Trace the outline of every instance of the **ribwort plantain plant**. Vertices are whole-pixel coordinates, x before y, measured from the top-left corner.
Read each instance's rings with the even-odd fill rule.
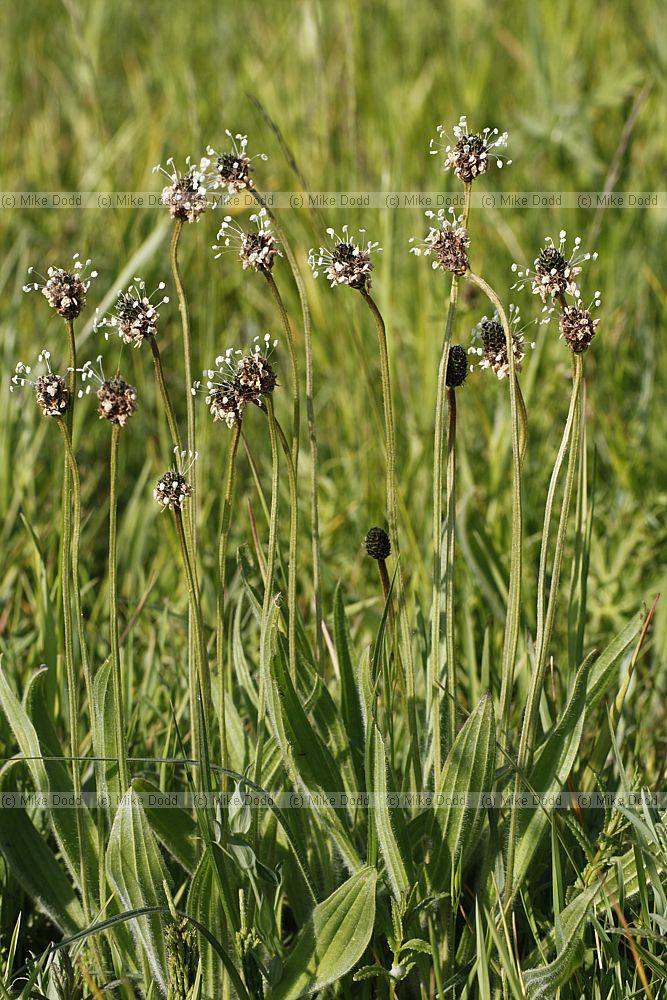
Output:
[[[328,302],[329,288],[307,287],[284,221],[258,188],[264,155],[250,157],[246,134],[227,132],[226,150],[212,148],[180,172],[169,159],[161,200],[173,223],[169,255],[184,356],[175,364],[163,339],[173,318],[162,280],[151,294],[141,277],[117,293],[114,309],[93,324],[122,349],[150,344],[155,385],[144,379],[145,349],[125,352],[132,382],[78,359],[74,324],[90,293],[89,261],[31,283],[66,323],[70,365],[67,377],[51,369],[49,350],[42,351],[43,374],[18,364],[12,386],[30,385],[41,413],[61,431],[65,458],[59,574],[42,589],[61,596],[67,711],[45,693],[55,664],[29,678],[22,700],[0,668],[0,705],[11,729],[12,755],[0,772],[2,800],[32,788],[43,798],[29,809],[0,809],[0,844],[9,884],[35,902],[30,929],[48,928],[50,945],[16,966],[23,926],[17,922],[0,968],[1,995],[84,996],[165,997],[169,1000],[296,1000],[300,997],[503,998],[662,996],[667,978],[663,957],[667,862],[664,807],[631,799],[642,779],[626,772],[623,722],[653,615],[639,612],[586,657],[586,590],[591,549],[584,359],[607,336],[608,320],[598,335],[599,291],[586,307],[580,282],[598,256],[550,236],[530,265],[506,268],[517,292],[530,287],[537,309],[508,304],[480,272],[482,215],[472,212],[476,192],[506,164],[507,133],[488,128],[476,133],[461,116],[450,140],[441,126],[430,148],[456,187],[456,209],[427,212],[427,232],[410,249],[431,262],[433,289],[446,303],[433,406],[416,449],[404,418],[405,325],[392,307],[380,245],[349,225],[323,227],[329,244],[307,254],[312,274],[358,293],[373,320],[377,351],[360,342],[385,460],[368,472],[383,483],[384,509],[374,528],[354,476],[348,495],[334,489],[336,514],[322,521],[323,540],[344,577],[333,592],[328,561],[321,572],[319,498],[331,493],[339,457],[328,441],[319,464],[309,294]],[[234,349],[215,347],[199,381],[205,338],[194,337],[178,254],[183,229],[192,222],[207,226],[213,199],[226,205],[214,250],[236,254],[246,275]],[[540,354],[571,361],[570,397],[561,440],[539,442],[527,415]],[[98,445],[109,453],[108,561],[97,569],[95,456]],[[282,328],[281,351],[254,315],[257,275],[264,277]],[[100,421],[86,421],[86,439],[73,443],[72,404],[94,395]],[[333,372],[322,372],[323,408],[333,400],[341,421],[344,393],[337,358]],[[481,456],[476,432],[493,409],[500,458]],[[474,509],[485,502],[486,466],[502,469],[487,524]],[[300,474],[309,460],[310,537],[303,543]],[[342,529],[362,518],[365,558],[356,560]],[[588,809],[594,792],[611,790],[614,778],[624,790],[624,802]],[[530,480],[549,478],[540,532]],[[303,370],[310,453],[299,456]],[[294,279],[304,333],[290,318],[297,296],[281,276],[283,256]],[[574,549],[567,616],[559,613],[571,544]],[[196,424],[196,397],[202,398],[215,428]],[[157,476],[167,431],[175,460]],[[531,450],[551,455],[552,470],[531,462]],[[148,480],[160,511],[146,516]],[[141,571],[125,580],[129,562],[125,539]],[[172,589],[169,602],[157,597],[155,578]],[[336,351],[346,349],[342,310]],[[108,603],[95,595],[106,572]],[[123,630],[120,594],[131,602]],[[157,538],[152,565],[145,537]],[[403,267],[401,281],[422,280]],[[422,469],[432,446],[432,475]],[[111,423],[109,445],[98,422]],[[560,336],[547,340],[555,316]]]

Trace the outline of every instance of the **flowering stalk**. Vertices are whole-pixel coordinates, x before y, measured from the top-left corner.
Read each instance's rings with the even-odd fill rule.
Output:
[[[155,337],[151,336],[149,339],[152,353],[157,384],[161,395],[166,415],[173,446],[176,450],[181,451],[181,443],[180,434],[165,379],[160,350]]]
[[[267,645],[271,640],[268,625],[272,601],[276,559],[279,488],[279,469],[276,425],[272,399],[268,394],[265,398],[272,458],[271,506],[269,524],[269,537],[262,611],[260,649],[260,664],[257,721],[257,740],[254,766],[253,781],[259,785],[261,781],[266,703],[264,665],[269,662],[270,654]],[[254,819],[254,829],[256,835],[259,817],[256,809]]]
[[[364,284],[359,290],[374,317],[377,329],[382,388],[385,430],[386,470],[386,500],[389,534],[394,543],[397,567],[396,571],[398,590],[399,614],[403,635],[403,643],[406,687],[412,747],[411,753],[417,789],[421,787],[422,779],[415,697],[415,681],[409,618],[408,617],[400,558],[398,534],[398,509],[396,483],[396,471],[395,436],[389,364],[385,324],[382,315]]]
[[[460,275],[453,273],[451,284],[448,310],[438,373],[435,419],[434,442],[433,491],[433,563],[431,625],[431,654],[428,665],[427,690],[427,710],[431,718],[434,752],[434,783],[438,786],[441,770],[441,758],[442,742],[440,729],[442,695],[440,684],[441,665],[440,660],[441,638],[441,626],[440,621],[442,574],[442,464],[445,428],[446,378],[454,321],[457,307]],[[470,206],[471,184],[467,181],[464,185],[464,208],[461,223],[463,229],[467,229]],[[449,746],[454,740],[454,732],[448,734],[444,746]],[[449,694],[454,711],[454,690],[450,690]],[[447,608],[447,622],[452,618],[452,608]],[[451,671],[453,678],[453,664]]]
[[[508,599],[501,667],[501,746],[507,746],[511,700],[520,624],[522,551],[522,525],[523,521],[521,497],[521,466],[522,462],[521,421],[513,334],[504,309],[497,295],[484,279],[472,272],[468,272],[468,278],[484,292],[496,309],[505,335],[507,355],[507,368],[509,387],[512,436],[512,532]]]
[[[297,550],[298,520],[297,515],[298,505],[296,471],[288,441],[280,424],[276,419],[275,424],[277,433],[281,443],[287,464],[290,499],[290,525],[289,548],[288,587],[288,645],[290,672],[292,680],[296,684],[297,665],[296,642],[296,587],[297,575],[292,568],[296,566]]]
[[[191,723],[193,735],[193,746],[195,759],[199,760],[199,749],[202,736],[206,737],[206,722],[209,712],[211,693],[211,687],[204,636],[204,630],[198,586],[193,566],[181,508],[174,507],[174,516],[187,585],[193,631],[195,671],[190,670],[190,697]],[[202,706],[202,721],[204,732],[200,730],[198,705],[200,694]]]
[[[279,311],[288,346],[291,368],[293,400],[293,423],[292,456],[295,472],[298,471],[300,411],[300,398],[298,365],[293,335],[291,327],[281,294],[272,275],[268,270],[263,272]]]
[[[227,548],[231,519],[237,453],[241,435],[241,421],[239,418],[233,425],[227,460],[227,465],[218,553],[218,590],[216,610],[217,614],[216,651],[219,692],[219,728],[222,766],[227,768],[226,707],[225,672],[224,668],[225,656],[224,616],[225,610],[225,573]]]
[[[119,639],[117,601],[117,479],[120,426],[115,424],[112,428],[110,456],[109,528],[109,589],[110,611],[110,639],[112,670],[112,680],[119,780],[122,795],[129,787],[124,724],[124,701],[123,697]]]
[[[263,196],[253,187],[253,195],[258,203],[264,207],[283,248],[298,291],[303,321],[305,357],[306,406],[311,464],[310,500],[311,512],[311,536],[316,627],[316,646],[318,661],[322,660],[324,653],[320,552],[318,491],[317,486],[318,464],[318,449],[314,405],[313,357],[310,312],[304,283],[294,254],[277,219],[269,207],[265,206]]]

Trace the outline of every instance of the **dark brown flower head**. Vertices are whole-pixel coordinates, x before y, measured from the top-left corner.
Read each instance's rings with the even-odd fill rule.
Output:
[[[318,276],[320,267],[323,267],[332,287],[343,284],[361,291],[368,291],[371,286],[371,273],[373,269],[371,254],[375,252],[382,252],[378,242],[369,241],[358,244],[345,225],[342,229],[342,235],[338,236],[332,228],[327,229],[327,233],[333,240],[332,248],[320,247],[317,253],[311,248],[309,255],[308,262],[312,269],[314,277]],[[364,237],[365,229],[358,232]]]
[[[34,391],[37,404],[45,416],[60,417],[67,411],[70,401],[70,393],[64,378],[50,369],[50,352],[43,350],[38,357],[38,362],[44,364],[46,372],[34,379],[30,377],[32,373],[31,367],[21,362],[17,363],[14,375],[11,380],[10,391],[14,391],[15,387],[31,386]]]
[[[453,128],[455,143],[449,142],[445,129],[441,125],[437,127],[438,140],[431,140],[430,152],[435,156],[443,150],[445,154],[444,169],[453,169],[457,177],[465,183],[470,183],[477,177],[487,172],[490,162],[495,161],[498,168],[502,168],[504,163],[508,165],[512,162],[497,151],[507,145],[508,135],[507,131],[501,134],[497,128],[492,129],[486,128],[480,133],[469,132],[466,116],[462,116],[457,126]]]
[[[192,494],[192,489],[184,475],[172,467],[162,476],[154,490],[154,498],[164,508],[168,507],[180,511],[184,503]]]
[[[96,320],[95,325],[96,329],[104,328],[105,337],[108,339],[110,327],[115,329],[123,342],[138,348],[146,339],[156,336],[159,316],[158,307],[169,302],[169,296],[164,296],[157,302],[153,302],[153,297],[165,288],[165,282],[160,282],[156,290],[150,295],[146,294],[144,281],[135,277],[135,283],[124,291],[119,291],[113,314]]]
[[[161,171],[171,182],[163,188],[160,202],[168,208],[171,218],[189,223],[198,222],[201,216],[209,206],[207,195],[206,178],[204,171],[191,163],[191,157],[186,157],[186,172],[179,171],[175,166],[173,158],[167,160],[168,171],[158,165],[154,168],[154,172]]]
[[[100,419],[104,419],[123,428],[136,409],[136,400],[137,396],[136,389],[127,383],[119,376],[103,381],[97,391],[97,396],[99,404],[98,412]]]
[[[463,385],[466,379],[468,372],[468,359],[466,350],[460,345],[452,345],[450,348],[447,362],[446,381],[447,388],[457,388]]]
[[[246,232],[233,224],[231,216],[225,217],[218,233],[218,239],[223,241],[213,246],[217,259],[227,250],[236,250],[242,262],[243,269],[250,269],[268,274],[272,271],[275,258],[282,255],[276,238],[272,232],[266,211],[263,207],[259,213],[250,216],[250,221],[256,223],[257,227],[256,231]]]
[[[469,266],[467,251],[470,241],[467,230],[461,225],[463,219],[457,216],[452,208],[446,213],[444,209],[440,209],[437,214],[431,211],[425,213],[427,218],[435,220],[436,224],[431,226],[427,235],[423,241],[417,243],[413,238],[409,241],[416,244],[410,248],[415,255],[433,256],[432,267],[460,275],[464,274]]]
[[[500,380],[510,375],[510,364],[505,333],[497,312],[490,318],[484,316],[473,332],[473,345],[469,350],[469,354],[479,357],[478,367],[482,369],[491,368]],[[526,345],[522,331],[519,327],[520,321],[520,312],[513,304],[509,307],[509,320],[512,337],[514,372],[520,373],[527,346],[534,348],[534,343]]]
[[[391,552],[391,544],[389,536],[385,530],[378,526],[373,526],[367,533],[364,540],[364,546],[368,555],[377,561],[383,561],[387,559]]]
[[[69,403],[69,392],[64,378],[54,373],[48,373],[37,378],[35,385],[35,394],[37,403],[45,416],[61,416],[67,410]]]
[[[231,149],[220,153],[210,146],[206,150],[207,156],[201,160],[201,170],[210,170],[209,176],[209,185],[213,188],[226,188],[229,194],[233,195],[244,190],[253,190],[255,185],[251,175],[253,170],[252,160],[256,158],[267,160],[266,154],[256,154],[252,157],[248,157],[247,153],[248,137],[240,133],[234,134],[229,130],[224,130],[231,142]]]
[[[533,268],[520,269],[517,264],[512,264],[512,269],[517,275],[518,280],[513,287],[520,290],[529,281],[534,294],[538,295],[547,308],[543,311],[550,315],[551,311],[548,304],[556,300],[562,301],[565,295],[578,296],[578,288],[576,280],[582,269],[581,264],[588,260],[595,260],[598,253],[581,252],[581,237],[575,237],[572,252],[568,255],[565,249],[567,236],[566,231],[562,230],[559,235],[559,241],[557,245],[550,236],[545,238],[545,245],[540,251],[534,262]],[[548,318],[543,321],[548,322]]]
[[[561,334],[574,353],[582,353],[588,348],[596,332],[599,318],[593,319],[590,310],[580,308],[578,305],[567,306],[562,310],[559,323]],[[600,300],[596,299],[594,304],[598,305]]]
[[[71,270],[52,266],[48,268],[46,278],[41,276],[43,283],[33,281],[23,286],[23,291],[27,292],[40,290],[50,306],[64,319],[70,321],[75,319],[79,316],[86,304],[86,294],[90,286],[91,279],[97,278],[97,271],[90,271],[86,276],[86,271],[92,262],[89,258],[85,263],[80,260],[79,253],[73,255],[74,264]],[[37,274],[31,266],[28,273]]]
[[[259,347],[253,353],[242,358],[238,364],[237,382],[239,394],[248,401],[254,400],[260,397],[270,395],[276,387],[277,379],[274,370],[266,357],[259,353]]]
[[[245,400],[241,394],[235,381],[229,381],[223,384],[214,386],[207,394],[206,401],[214,420],[224,422],[230,429],[236,423],[241,421],[242,414],[246,404]]]

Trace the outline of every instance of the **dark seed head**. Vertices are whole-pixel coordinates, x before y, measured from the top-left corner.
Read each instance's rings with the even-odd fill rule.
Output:
[[[48,271],[48,277],[42,291],[50,306],[61,316],[67,320],[72,320],[78,317],[86,304],[86,294],[87,287],[78,274],[60,268],[50,267]]]
[[[244,269],[249,269],[266,273],[270,273],[274,265],[275,257],[279,255],[276,239],[269,230],[265,229],[245,234],[241,246],[239,255]]]
[[[464,348],[460,345],[454,345],[450,347],[448,358],[446,377],[446,385],[450,388],[456,388],[462,386],[466,379],[468,372],[468,363],[467,354]]]
[[[235,423],[240,422],[246,402],[242,395],[240,394],[236,380],[214,386],[207,395],[206,401],[214,420],[224,422],[230,429]]]
[[[495,356],[503,350],[506,346],[506,337],[502,325],[498,319],[484,319],[480,325],[480,329],[484,350],[487,357]]]
[[[265,396],[272,393],[277,383],[277,379],[274,370],[266,358],[258,353],[253,353],[241,359],[238,365],[236,382],[237,390],[242,399],[249,401],[256,400],[258,396]]]
[[[192,489],[184,476],[174,469],[170,469],[162,476],[154,490],[154,498],[164,507],[170,507],[176,510],[181,510],[186,499],[192,495]]]
[[[330,280],[338,284],[346,284],[350,287],[360,290],[367,290],[371,284],[370,274],[373,268],[369,254],[352,243],[339,242],[331,253],[331,264],[328,270]]]
[[[97,397],[100,404],[98,411],[100,419],[105,419],[113,424],[123,427],[135,411],[137,394],[135,389],[119,377],[114,377],[103,382],[97,392]]]
[[[37,378],[34,384],[36,401],[45,416],[60,416],[67,410],[69,403],[69,392],[64,379],[60,375],[50,372]]]
[[[378,561],[383,561],[387,559],[391,552],[391,544],[389,536],[385,530],[380,527],[376,526],[370,529],[366,535],[363,543],[367,553],[370,557]]]
[[[562,335],[574,353],[582,353],[588,348],[595,334],[599,319],[593,319],[589,311],[573,306],[567,306],[561,311],[560,322],[560,329]]]
[[[215,164],[215,170],[221,185],[227,187],[228,191],[232,194],[245,189],[252,190],[254,183],[250,173],[251,169],[250,159],[242,154],[238,156],[228,152],[224,152],[217,157]]]
[[[483,136],[478,133],[467,133],[460,136],[456,144],[449,152],[446,164],[452,167],[455,173],[463,182],[470,183],[478,176],[485,173],[488,169],[487,144]]]

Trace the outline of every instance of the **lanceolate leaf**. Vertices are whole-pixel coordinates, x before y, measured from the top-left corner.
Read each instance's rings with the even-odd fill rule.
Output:
[[[433,854],[428,873],[431,886],[436,892],[449,890],[452,872],[468,850],[474,845],[485,816],[483,808],[478,803],[460,804],[456,801],[491,790],[495,767],[495,721],[491,695],[485,694],[459,733],[445,762],[437,792],[448,800],[442,806],[436,804]]]
[[[391,890],[398,901],[408,890],[410,883],[405,863],[394,831],[387,793],[387,766],[384,742],[377,726],[373,724],[371,739],[373,744],[372,753],[373,768],[372,779],[372,787],[368,790],[374,795],[373,816],[376,827],[378,840]]]
[[[590,887],[582,892],[560,915],[562,946],[556,958],[550,964],[522,971],[528,1000],[550,1000],[557,995],[558,988],[569,976],[580,952],[583,933],[587,922],[590,908],[600,888],[599,884]]]
[[[294,1000],[305,997],[338,981],[355,967],[362,957],[370,939],[375,919],[375,897],[377,873],[374,868],[367,867],[360,870],[323,902],[315,907],[308,922],[301,932],[285,963],[281,980],[273,990],[272,1000]]]
[[[109,878],[123,907],[128,910],[132,910],[165,904],[163,884],[166,874],[155,839],[147,820],[141,802],[134,791],[130,790],[124,796],[118,809],[109,838],[107,853],[107,869]],[[130,926],[138,949],[149,964],[159,990],[166,994],[167,975],[164,929],[159,915],[138,917]]]
[[[585,719],[589,661],[582,665],[577,674],[571,694],[560,718],[547,740],[540,750],[528,784],[528,790],[542,796],[547,796],[562,789],[571,770],[577,753]],[[523,881],[549,823],[549,809],[536,804],[535,808],[520,808],[517,826],[517,842],[514,866],[514,881],[518,886]]]
[[[0,850],[13,874],[25,891],[49,917],[62,933],[73,934],[83,926],[82,909],[63,866],[59,864],[42,835],[35,828],[24,808],[0,808]]]
[[[226,927],[222,903],[219,897],[217,883],[211,865],[210,855],[206,853],[202,857],[193,879],[187,899],[187,912],[200,923],[208,928],[218,941],[222,943],[226,938]],[[204,938],[199,943],[202,968],[203,986],[203,997],[222,997],[223,966],[219,955]]]

